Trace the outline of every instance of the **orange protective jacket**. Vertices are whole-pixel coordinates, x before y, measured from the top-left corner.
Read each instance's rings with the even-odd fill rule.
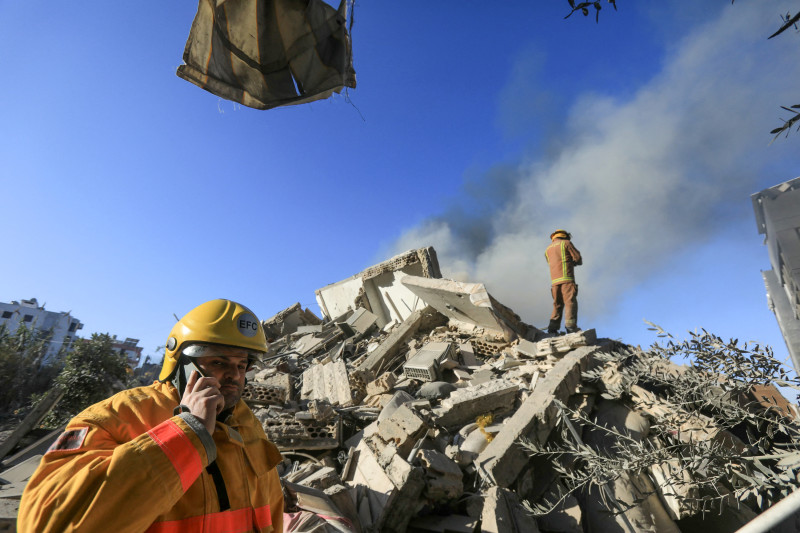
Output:
[[[274,444],[268,440],[261,425],[247,405],[241,400],[224,423],[218,421],[212,437],[197,418],[187,413],[172,415],[180,400],[173,384],[157,382],[150,386],[126,390],[88,408],[69,422],[65,431],[45,455],[27,485],[21,500],[18,516],[18,533],[69,532],[227,532],[282,532],[283,494],[275,467],[282,457]],[[213,477],[206,469],[215,454],[228,497],[229,509],[221,512],[220,499]]]
[[[574,265],[582,265],[582,259],[580,253],[568,239],[564,239],[556,238],[548,247],[545,252],[545,257],[549,265],[551,280],[551,285],[558,285],[567,282],[574,282]]]

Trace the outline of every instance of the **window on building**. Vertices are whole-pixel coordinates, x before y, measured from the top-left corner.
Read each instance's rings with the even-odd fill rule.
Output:
[[[3,311],[2,316],[3,320],[4,319],[12,318],[10,317],[14,314],[10,311]]]
[[[23,319],[25,323],[26,322],[31,322],[33,319],[33,315],[30,315],[26,314]]]
[[[77,324],[77,322],[72,322],[69,327],[68,329],[70,332],[74,332],[76,328]]]

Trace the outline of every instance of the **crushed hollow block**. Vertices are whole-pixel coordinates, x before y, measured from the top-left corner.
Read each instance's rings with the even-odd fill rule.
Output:
[[[425,496],[429,499],[435,501],[445,501],[457,499],[463,494],[463,473],[457,464],[441,452],[426,449],[420,450],[417,456],[422,466],[425,470],[426,483]]]
[[[475,354],[481,357],[494,357],[503,351],[508,345],[506,342],[500,341],[493,341],[486,339],[474,339],[471,343],[474,353]]]
[[[328,421],[323,422],[314,420],[308,421],[298,420],[290,413],[280,413],[276,416],[259,411],[255,413],[261,422],[267,436],[281,451],[296,449],[314,450],[319,449],[333,449],[339,447],[341,442],[342,426],[341,419],[338,415]]]
[[[519,444],[520,438],[527,438],[541,444],[545,443],[558,417],[558,410],[554,400],[566,402],[579,385],[581,378],[581,373],[588,369],[594,355],[604,347],[580,347],[569,353],[550,370],[543,379],[539,380],[531,394],[511,417],[505,421],[501,430],[483,451],[475,461],[480,475],[503,487],[511,486],[529,459],[528,455]]]
[[[506,413],[512,409],[519,389],[519,385],[504,379],[490,380],[480,384],[459,389],[451,393],[449,397],[441,402],[441,407],[433,409],[436,424],[447,429],[458,427],[474,421],[476,417],[489,414],[498,415]]]
[[[382,394],[391,391],[397,382],[396,376],[390,372],[386,372],[379,377],[366,385],[366,393],[370,396]]]
[[[291,377],[289,373],[278,372],[261,380],[247,383],[242,394],[242,399],[249,404],[256,405],[276,405],[281,406],[292,399],[292,390]]]

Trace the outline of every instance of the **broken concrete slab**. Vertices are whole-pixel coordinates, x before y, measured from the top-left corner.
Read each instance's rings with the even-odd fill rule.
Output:
[[[317,302],[324,315],[331,318],[348,310],[353,310],[362,307],[376,316],[378,327],[382,328],[393,320],[400,322],[405,320],[415,311],[425,307],[418,297],[400,283],[403,277],[410,275],[437,278],[441,276],[435,251],[431,246],[399,254],[354,276],[326,286],[315,291]]]
[[[501,415],[510,411],[513,407],[520,385],[504,379],[496,379],[458,389],[451,393],[449,397],[441,402],[441,406],[433,409],[434,418],[437,425],[449,429],[455,428],[474,421],[478,416],[489,415]]]
[[[375,374],[382,372],[405,345],[408,340],[413,336],[424,323],[435,324],[445,319],[434,308],[427,307],[421,310],[416,310],[404,321],[391,331],[388,337],[360,363],[359,370],[371,372]]]
[[[357,448],[352,480],[347,481],[348,485],[359,488],[362,495],[359,512],[363,526],[372,531],[405,532],[408,523],[416,514],[422,505],[420,498],[425,482],[423,469],[412,467],[397,454],[390,455],[384,464],[379,463],[378,458],[363,440]]]
[[[262,325],[266,334],[269,339],[275,339],[296,332],[299,327],[304,326],[311,326],[321,324],[321,319],[308,309],[303,310],[299,302],[283,310],[266,320],[262,321]]]
[[[502,429],[475,461],[479,472],[483,477],[502,487],[510,487],[529,459],[528,455],[519,443],[520,439],[529,439],[541,444],[545,443],[555,423],[558,412],[555,401],[566,402],[579,385],[582,372],[588,369],[594,354],[604,348],[600,346],[580,347],[569,353],[546,374],[545,378],[538,381],[532,393],[519,408],[504,424]]]
[[[518,338],[534,338],[538,329],[526,324],[512,311],[495,300],[487,291],[485,285],[478,283],[467,283],[444,279],[433,279],[414,276],[406,276],[400,282],[425,302],[452,320],[477,326],[499,332],[508,341]]]

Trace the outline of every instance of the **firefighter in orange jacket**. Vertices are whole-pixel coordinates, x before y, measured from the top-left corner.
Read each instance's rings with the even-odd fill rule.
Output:
[[[248,308],[228,300],[212,300],[190,311],[171,330],[159,380],[152,385],[123,391],[86,409],[70,421],[64,432],[45,454],[23,493],[18,516],[18,532],[25,533],[82,531],[87,532],[282,532],[283,494],[275,466],[282,457],[248,406],[241,399],[247,370],[268,348],[261,324]]]
[[[550,235],[551,242],[545,252],[545,257],[549,265],[551,281],[551,291],[553,299],[553,310],[548,327],[548,333],[557,333],[560,327],[563,312],[566,330],[569,333],[580,331],[577,325],[577,319],[578,305],[577,301],[578,287],[574,279],[574,266],[583,264],[580,253],[571,242],[571,234],[562,229],[558,229]]]

